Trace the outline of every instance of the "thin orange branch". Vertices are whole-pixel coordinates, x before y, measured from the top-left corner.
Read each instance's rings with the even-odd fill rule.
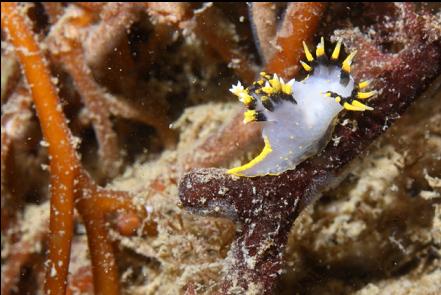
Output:
[[[298,65],[303,52],[302,42],[310,39],[316,30],[326,5],[322,3],[305,2],[303,3],[292,3],[288,5],[285,17],[276,38],[276,46],[279,50],[269,61],[266,67],[269,72],[278,74],[285,78],[291,78],[298,72]]]
[[[51,81],[51,77],[44,58],[29,26],[26,22],[20,7],[17,3],[1,3],[1,21],[3,29],[7,32],[22,66],[35,104],[44,136],[49,144],[51,175],[51,211],[49,243],[49,262],[46,283],[46,291],[52,294],[64,294],[66,289],[66,281],[70,256],[70,250],[73,231],[73,219],[74,179],[79,170],[79,161],[71,141],[72,137],[66,123],[58,98],[57,91]]]
[[[78,198],[77,207],[80,214],[83,217],[88,236],[89,249],[91,254],[94,288],[96,294],[104,294],[115,295],[120,294],[120,290],[118,272],[113,248],[107,234],[106,224],[104,218],[107,210],[113,210],[123,208],[127,210],[134,209],[127,203],[127,198],[124,200],[121,196],[117,196],[117,206],[106,204],[100,204],[100,199],[104,197],[104,199],[110,198],[114,199],[114,196],[110,196],[110,192],[101,189],[96,186],[84,172],[79,177],[78,187],[82,188],[81,194]],[[105,210],[100,209],[104,206]]]
[[[91,72],[85,62],[85,59],[81,49],[79,48],[80,44],[74,44],[78,47],[73,48],[63,56],[63,63],[73,80],[77,89],[81,96],[84,103],[88,109],[90,118],[91,118],[99,146],[98,155],[100,159],[100,174],[103,175],[113,177],[118,174],[122,164],[122,160],[120,152],[116,133],[113,129],[112,123],[110,119],[107,106],[102,98],[102,92],[94,80]]]

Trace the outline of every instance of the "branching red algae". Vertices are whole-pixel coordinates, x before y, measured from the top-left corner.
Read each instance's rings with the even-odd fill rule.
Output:
[[[342,138],[337,146],[330,143],[323,152],[299,165],[296,170],[288,171],[278,176],[268,176],[252,178],[237,177],[226,174],[225,169],[196,169],[185,175],[180,184],[179,193],[183,205],[192,212],[230,218],[237,222],[240,228],[230,251],[230,255],[222,287],[223,293],[250,291],[259,294],[270,294],[273,289],[282,270],[282,259],[288,233],[294,221],[304,207],[311,203],[320,192],[337,182],[351,161],[365,151],[371,142],[385,131],[409,106],[426,87],[441,71],[441,45],[439,41],[431,42],[419,40],[394,57],[394,67],[386,68],[384,72],[376,78],[375,88],[380,90],[380,96],[369,102],[375,110],[371,113],[347,114],[341,119],[354,119],[357,123],[357,127],[353,129],[349,126],[337,125],[334,135]]]
[[[93,15],[89,12],[78,7],[75,12],[63,18],[57,26],[53,28],[48,38],[49,47],[51,54],[52,60],[61,65],[70,74],[86,108],[89,116],[92,122],[99,146],[98,154],[100,158],[100,175],[111,178],[117,175],[123,163],[118,142],[117,135],[113,128],[110,116],[111,114],[130,119],[139,121],[155,127],[164,143],[169,146],[173,144],[175,140],[174,134],[168,127],[169,121],[166,115],[159,110],[154,113],[148,113],[141,111],[130,105],[122,100],[115,99],[97,84],[86,61],[86,56],[81,41],[82,32],[92,25]],[[124,15],[137,12],[129,6]],[[126,19],[126,15],[118,20],[118,24],[122,27],[122,21]],[[70,32],[76,32],[74,35]],[[132,16],[128,19],[132,20]]]
[[[39,118],[45,139],[48,141],[51,173],[51,205],[48,262],[46,281],[46,292],[50,294],[64,294],[66,290],[71,244],[73,232],[73,217],[74,199],[86,226],[92,260],[92,265],[94,277],[94,286],[96,294],[119,294],[119,280],[112,246],[107,235],[104,216],[108,213],[120,209],[135,211],[126,194],[100,189],[82,168],[75,150],[70,131],[67,126],[65,117],[62,111],[56,89],[51,80],[51,76],[44,58],[30,28],[22,14],[20,6],[15,3],[1,3],[2,25],[16,50],[17,55],[23,68]]]

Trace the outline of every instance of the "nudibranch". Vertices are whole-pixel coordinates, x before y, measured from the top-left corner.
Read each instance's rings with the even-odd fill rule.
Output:
[[[241,166],[228,170],[228,174],[250,177],[268,175],[278,175],[288,170],[292,170],[301,162],[319,152],[326,146],[330,139],[336,123],[338,114],[345,109],[351,111],[363,111],[373,109],[359,101],[375,96],[376,91],[366,91],[370,81],[356,83],[350,73],[352,61],[357,52],[353,52],[344,58],[340,56],[341,44],[339,40],[329,58],[325,51],[325,44],[323,36],[316,48],[315,58],[303,41],[303,45],[307,62],[301,61],[301,65],[308,74],[305,79],[298,81],[293,79],[285,83],[283,79],[275,75],[270,75],[264,72],[260,73],[261,78],[245,89],[240,82],[229,90],[248,108],[244,115],[244,123],[259,121],[262,125],[262,136],[264,140],[264,147],[260,154],[249,162]]]

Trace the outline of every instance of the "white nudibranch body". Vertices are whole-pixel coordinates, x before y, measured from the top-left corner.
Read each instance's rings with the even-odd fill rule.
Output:
[[[268,175],[278,175],[288,170],[292,170],[301,162],[317,153],[324,148],[329,141],[338,115],[344,109],[355,111],[373,110],[356,99],[365,99],[374,95],[376,91],[364,92],[357,91],[369,85],[367,81],[356,84],[350,73],[350,65],[355,53],[350,54],[343,62],[339,62],[339,56],[341,44],[338,42],[330,59],[326,56],[323,37],[316,50],[316,58],[315,60],[304,43],[306,58],[311,65],[302,62],[302,66],[309,74],[304,80],[300,81],[291,80],[286,83],[276,75],[271,76],[265,73],[261,73],[262,79],[253,83],[253,85],[245,89],[239,82],[230,89],[248,109],[244,115],[244,123],[259,121],[262,125],[262,134],[265,144],[261,153],[247,164],[229,170],[228,173],[240,176],[250,177]]]

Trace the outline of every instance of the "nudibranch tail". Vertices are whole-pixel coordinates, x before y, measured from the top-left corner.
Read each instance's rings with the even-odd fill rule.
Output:
[[[241,166],[228,170],[229,174],[250,177],[266,175],[276,175],[295,168],[299,163],[323,149],[328,142],[336,121],[337,115],[344,109],[351,111],[368,111],[373,109],[359,100],[368,100],[378,92],[366,90],[370,84],[369,80],[356,83],[351,75],[351,65],[356,54],[355,50],[346,57],[341,57],[342,43],[338,41],[329,57],[326,53],[325,42],[323,36],[315,50],[315,57],[303,41],[306,61],[299,62],[307,73],[308,77],[301,81],[290,80],[286,82],[275,74],[271,75],[264,72],[260,73],[260,79],[245,89],[240,82],[229,90],[237,96],[247,109],[244,115],[244,123],[259,121],[263,128],[262,134],[265,144],[264,148],[259,155],[249,162]]]
[[[263,136],[265,145],[260,154],[248,163],[238,167],[233,168],[227,171],[227,173],[236,175],[241,176],[246,176],[240,173],[245,170],[250,168],[258,163],[263,160],[266,156],[272,152],[272,149],[269,141],[267,137]]]

